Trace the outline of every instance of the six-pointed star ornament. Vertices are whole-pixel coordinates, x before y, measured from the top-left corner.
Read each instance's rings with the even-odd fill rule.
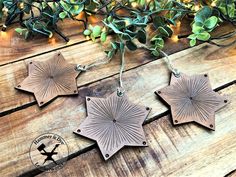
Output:
[[[96,141],[103,156],[106,161],[109,158],[113,155],[124,146],[147,146],[146,140],[142,126],[143,123],[150,111],[150,108],[134,104],[129,101],[126,95],[120,96],[117,95],[116,91],[107,98],[86,97],[87,113],[88,115],[85,120],[74,133],[78,134],[93,140]]]
[[[66,61],[60,52],[57,52],[53,57],[48,60],[44,62],[34,61],[29,62],[28,67],[28,77],[24,79],[21,83],[16,86],[16,89],[18,89],[29,92],[34,93],[34,94],[39,106],[41,106],[47,103],[58,96],[67,95],[78,94],[77,88],[76,79],[79,73],[79,72],[75,70],[75,64],[70,64],[66,62]]]
[[[173,73],[171,77],[170,85],[160,90],[154,92],[161,97],[165,101],[170,105],[173,122],[174,124],[178,124],[190,122],[195,122],[201,125],[210,129],[215,130],[215,112],[227,104],[228,102],[227,98],[220,95],[216,92],[212,90],[209,79],[207,74],[188,76],[182,73],[181,72],[179,77],[176,77]]]

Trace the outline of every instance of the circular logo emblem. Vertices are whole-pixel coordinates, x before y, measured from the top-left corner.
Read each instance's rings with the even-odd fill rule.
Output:
[[[41,135],[34,139],[30,147],[30,149],[29,154],[32,162],[36,167],[42,171],[54,171],[59,169],[63,167],[65,164],[67,160],[69,152],[68,146],[63,138],[56,134],[52,133],[46,133]]]

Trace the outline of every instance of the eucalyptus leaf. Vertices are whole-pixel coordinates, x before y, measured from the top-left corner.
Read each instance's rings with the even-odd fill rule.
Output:
[[[137,45],[131,41],[126,41],[126,45],[129,50],[133,51],[137,49]]]
[[[161,54],[156,50],[154,50],[150,53],[153,55],[157,57]]]
[[[212,15],[212,9],[210,7],[206,6],[205,5],[202,9],[197,12],[195,18],[194,17],[195,22],[204,23],[204,21]]]
[[[92,32],[88,29],[84,30],[83,34],[86,36],[90,35],[91,33]]]
[[[196,45],[196,39],[191,39],[190,42],[190,46],[192,47]]]
[[[106,32],[102,32],[101,35],[100,40],[101,38],[101,42],[105,42],[107,38],[107,33]]]
[[[145,44],[147,39],[146,38],[146,32],[143,30],[139,30],[137,34],[137,38],[139,42]]]
[[[156,16],[153,20],[153,24],[156,29],[159,27],[161,27],[165,25],[163,18],[159,16]]]
[[[64,12],[64,11],[60,13],[59,16],[62,20],[63,19],[67,17],[67,12]]]
[[[165,31],[167,30],[162,27],[159,27],[158,29],[160,33],[163,37],[168,37],[169,35],[168,31]]]
[[[218,19],[216,16],[212,16],[207,19],[206,20],[204,23],[204,26],[208,28],[208,29],[212,29],[213,28],[217,25]]]
[[[102,30],[100,26],[97,25],[93,28],[92,33],[95,38],[99,36],[100,36]]]
[[[206,41],[210,39],[210,34],[207,32],[201,32],[203,33],[199,33],[197,36],[198,41],[199,40]]]

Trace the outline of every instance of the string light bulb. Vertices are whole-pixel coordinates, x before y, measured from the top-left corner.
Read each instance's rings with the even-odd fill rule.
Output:
[[[18,4],[18,8],[22,10],[22,8],[23,10],[25,5],[24,2],[21,2],[19,3]]]
[[[178,21],[176,24],[177,27],[180,27],[181,25],[181,21]]]
[[[5,7],[1,10],[5,13],[9,12],[8,11],[8,8]]]
[[[176,34],[172,35],[171,40],[176,43],[177,42],[179,41],[178,35],[174,35]]]
[[[200,7],[199,5],[195,5],[194,9],[195,11],[199,11]]]
[[[212,7],[215,7],[216,6],[216,2],[214,0],[211,4]]]
[[[133,2],[131,4],[133,8],[134,6],[134,8],[138,6],[138,4],[139,3]]]

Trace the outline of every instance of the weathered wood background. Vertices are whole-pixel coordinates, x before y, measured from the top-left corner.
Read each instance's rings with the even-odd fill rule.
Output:
[[[169,55],[175,66],[185,73],[191,74],[202,73],[209,73],[212,87],[221,94],[229,95],[231,101],[229,105],[216,113],[216,131],[209,131],[194,124],[187,124],[180,126],[172,126],[168,108],[162,104],[154,94],[154,90],[168,85],[170,75],[163,60],[154,58],[147,52],[141,49],[135,52],[126,54],[126,70],[124,74],[124,85],[131,101],[143,105],[150,106],[152,110],[145,123],[144,128],[149,147],[143,148],[124,148],[108,161],[104,162],[95,143],[89,140],[77,136],[72,133],[86,117],[84,100],[86,96],[106,96],[115,91],[118,84],[119,56],[115,57],[109,64],[96,68],[88,72],[80,74],[77,80],[79,96],[58,98],[46,107],[40,109],[32,95],[15,90],[14,86],[27,76],[27,63],[31,60],[46,60],[57,51],[61,51],[65,58],[72,63],[88,64],[104,56],[103,50],[100,45],[85,39],[82,34],[82,26],[76,22],[68,21],[59,25],[71,40],[67,45],[57,36],[51,39],[39,38],[27,42],[16,34],[13,25],[6,33],[0,32],[0,168],[0,176],[32,176],[36,175],[43,176],[109,176],[113,177],[130,176],[167,176],[180,177],[184,176],[211,177],[236,176],[236,118],[236,45],[224,48],[204,43],[189,49],[188,40],[183,38],[176,41],[171,39],[166,42],[165,50]],[[54,173],[43,173],[36,169],[29,158],[29,148],[34,138],[45,132],[50,132],[58,134],[64,138],[68,144],[70,152],[69,160],[64,168]],[[235,30],[227,24],[215,31],[214,36]],[[189,25],[187,21],[174,30],[184,34],[189,34]],[[91,19],[96,23],[96,19]]]

